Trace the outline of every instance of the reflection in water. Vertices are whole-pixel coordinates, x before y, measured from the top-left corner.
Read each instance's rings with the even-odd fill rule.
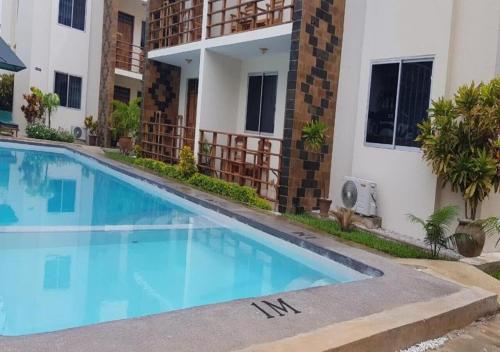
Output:
[[[14,226],[0,233],[0,335],[19,335],[51,331],[125,318],[142,316],[184,308],[329,284],[357,280],[366,277],[338,264],[315,257],[301,249],[289,247],[246,227],[236,230],[217,225],[219,218],[202,210],[190,211],[102,171],[91,162],[83,163],[67,155],[37,151],[0,148],[0,165],[11,165],[0,169],[3,186],[0,192],[0,217]],[[108,226],[122,224],[144,225],[141,231],[124,231],[124,227]],[[37,232],[27,229],[20,226],[32,226]],[[98,225],[90,231],[87,225]]]
[[[0,237],[0,274],[4,279],[0,281],[0,297],[3,297],[6,322],[1,334],[16,335],[55,330],[117,319],[142,316],[184,308],[262,295],[351,280],[348,276],[336,273],[333,269],[316,268],[306,260],[299,262],[278,250],[224,228],[154,231],[74,233],[63,234],[13,234]]]
[[[10,225],[14,224],[18,222],[18,219],[13,209],[9,205],[5,204],[0,204],[0,224],[1,226]]]
[[[142,225],[185,224],[190,223],[194,214],[167,201],[142,190],[122,180],[103,172],[89,164],[82,163],[64,154],[39,151],[0,148],[0,179],[4,185],[6,196],[0,196],[0,204],[4,198],[11,198],[7,202],[18,216],[17,226],[86,225],[116,225],[129,224]],[[17,167],[9,167],[10,163]]]

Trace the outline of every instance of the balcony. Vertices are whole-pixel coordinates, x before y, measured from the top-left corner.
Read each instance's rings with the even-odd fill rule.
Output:
[[[144,67],[144,55],[143,48],[125,41],[118,39],[116,47],[116,68],[135,73],[142,74]]]
[[[177,164],[181,150],[185,145],[190,146],[194,151],[195,128],[183,126],[182,116],[179,116],[175,122],[168,118],[166,114],[158,112],[148,121],[143,122],[142,129],[142,141],[143,153],[146,157],[164,161],[171,164]]]
[[[211,38],[263,28],[269,27],[291,22],[293,16],[294,0],[208,0],[207,38]]]
[[[198,157],[198,166],[201,172],[214,177],[254,188],[261,197],[273,202],[277,201],[282,159],[282,140],[255,135],[240,134],[206,130],[200,129],[200,135]]]
[[[164,1],[161,6],[150,11],[149,38],[149,50],[174,46],[188,43],[200,40],[202,31],[203,7],[203,0],[178,0],[174,2]]]

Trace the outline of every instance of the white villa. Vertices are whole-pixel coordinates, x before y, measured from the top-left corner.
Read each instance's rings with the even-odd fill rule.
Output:
[[[84,116],[93,115],[103,121],[109,113],[111,98],[127,101],[136,96],[144,96],[141,137],[143,151],[147,156],[176,163],[180,148],[187,144],[194,149],[200,166],[207,174],[256,188],[259,194],[273,201],[280,212],[315,209],[317,198],[328,191],[334,207],[342,206],[340,191],[347,175],[375,182],[377,213],[384,229],[419,238],[423,236],[418,226],[408,223],[406,213],[426,217],[438,208],[451,203],[461,205],[460,196],[442,187],[424,160],[416,142],[417,124],[426,116],[430,101],[442,96],[451,97],[460,84],[487,81],[500,74],[500,0],[151,0],[146,3],[141,0],[4,0],[2,15],[2,37],[13,46],[28,68],[15,76],[14,120],[21,125],[25,123],[21,112],[22,96],[32,86],[59,93],[65,103],[57,112],[53,125],[68,129],[83,126]],[[330,140],[318,159],[309,156],[301,141],[302,126],[312,120],[325,121],[330,128]],[[493,194],[481,205],[480,217],[500,215],[500,194]],[[148,60],[142,61],[142,46]],[[493,250],[492,243],[485,250]]]

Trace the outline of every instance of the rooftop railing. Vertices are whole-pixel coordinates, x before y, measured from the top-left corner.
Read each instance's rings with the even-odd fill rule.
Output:
[[[260,196],[273,202],[277,201],[282,159],[282,140],[268,137],[223,132],[200,129],[200,134],[198,158],[198,167],[204,173],[223,180],[236,183],[254,188]]]
[[[273,26],[291,22],[294,6],[294,0],[208,0],[208,10],[207,33],[208,38],[220,37],[225,35]]]
[[[203,0],[165,0],[160,7],[150,10],[149,27],[149,50],[168,47],[201,40],[203,12]]]
[[[144,55],[143,48],[118,39],[116,47],[116,68],[122,69],[128,71],[138,73],[143,73],[144,63]]]

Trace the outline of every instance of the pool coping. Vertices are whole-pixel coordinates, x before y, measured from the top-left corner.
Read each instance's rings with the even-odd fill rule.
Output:
[[[0,346],[13,347],[19,344],[25,348],[33,343],[47,342],[54,338],[67,348],[71,346],[71,350],[76,350],[75,339],[80,334],[92,336],[102,343],[109,342],[110,337],[101,333],[111,331],[118,335],[134,326],[156,326],[154,322],[160,320],[173,331],[183,334],[178,322],[183,321],[196,328],[201,341],[206,341],[204,351],[228,351],[282,339],[329,325],[392,309],[399,306],[426,301],[453,294],[461,290],[461,286],[430,277],[413,269],[403,267],[377,255],[343,244],[332,238],[308,229],[298,224],[292,223],[280,216],[248,207],[155,175],[128,165],[106,158],[103,154],[95,153],[83,146],[40,141],[0,138],[1,141],[62,148],[90,158],[115,170],[162,188],[183,198],[233,218],[255,228],[312,251],[372,276],[374,278],[351,283],[313,288],[256,298],[245,299],[165,313],[142,318],[122,320],[55,332],[17,337],[0,337]],[[267,329],[255,335],[244,334],[238,338],[238,334],[231,334],[229,326],[218,326],[230,336],[222,340],[213,341],[212,335],[217,332],[195,321],[200,318],[204,321],[210,321],[217,326],[217,316],[229,316],[236,311],[243,312],[251,319],[233,319],[236,325],[250,330],[260,323],[266,325],[273,321],[274,330]],[[198,341],[193,341],[189,337],[173,338],[141,331],[147,336],[158,342],[164,350],[187,351],[199,350]],[[284,313],[285,319],[278,314],[272,320],[267,317],[262,323],[263,313],[254,304],[261,304],[265,301],[278,303],[280,299],[294,309]],[[346,309],[346,307],[331,307],[328,301],[334,297],[345,301],[353,290],[366,290],[352,301],[351,305],[362,304],[362,309]],[[415,291],[406,292],[388,303],[376,296],[374,302],[365,300],[371,296],[369,290],[394,295],[412,285]],[[144,345],[135,340],[128,343],[137,344],[137,349],[145,349]],[[304,317],[306,310],[310,311],[305,322],[300,322],[300,316]],[[339,313],[331,318],[324,314]],[[107,351],[120,350],[119,349],[100,349]],[[146,350],[157,351],[149,346]]]

